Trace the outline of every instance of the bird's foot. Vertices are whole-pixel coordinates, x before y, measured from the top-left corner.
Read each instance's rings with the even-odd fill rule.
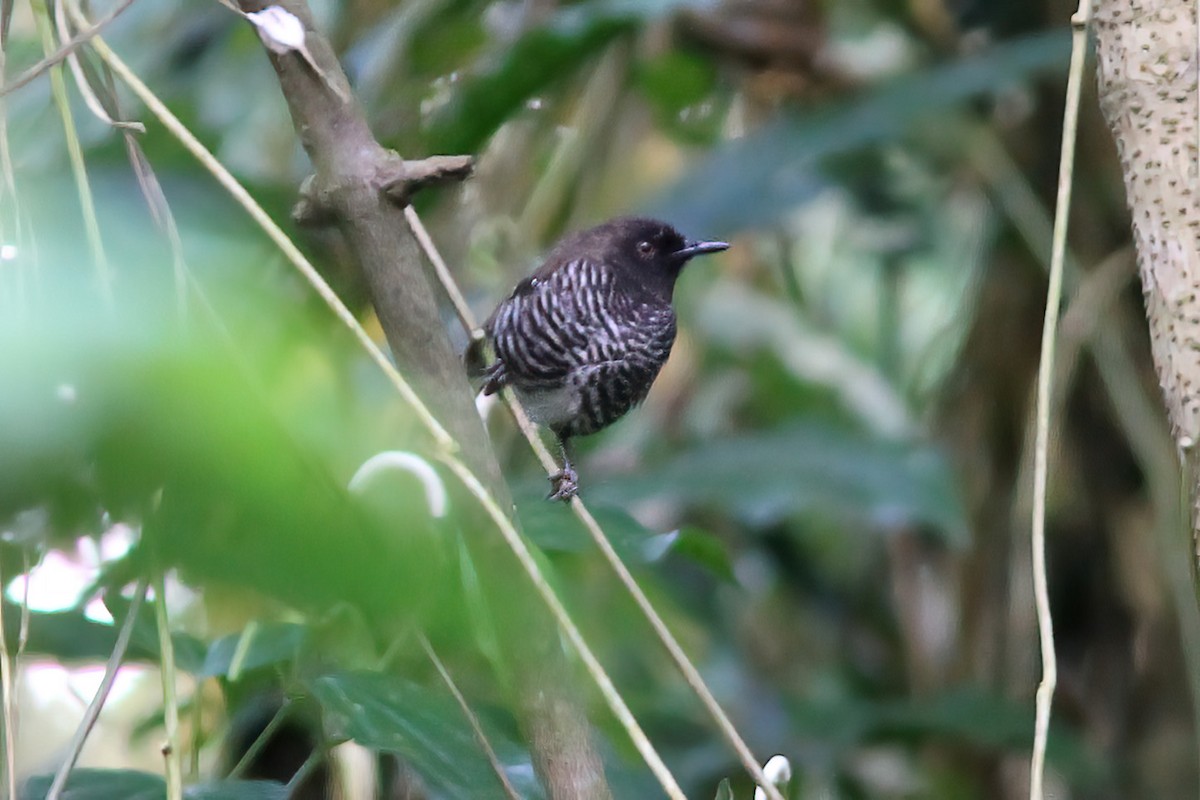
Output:
[[[578,494],[578,476],[575,470],[569,465],[549,477],[553,489],[546,499],[567,502]]]

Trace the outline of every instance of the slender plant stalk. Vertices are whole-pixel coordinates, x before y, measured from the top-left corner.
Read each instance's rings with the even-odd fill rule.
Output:
[[[57,50],[22,72],[16,77],[0,86],[0,98],[9,94],[36,80],[39,76],[55,65],[59,64],[80,47],[97,35],[117,17],[131,6],[134,0],[123,0],[88,28],[80,31],[61,44]]]
[[[50,67],[51,92],[61,119],[71,167],[80,201],[85,231],[92,257],[98,287],[102,300],[110,310],[114,305],[113,278],[104,248],[81,145],[70,106],[61,64]],[[49,13],[45,0],[33,0],[33,7],[46,56],[54,55],[56,48]]]
[[[248,767],[254,763],[262,749],[268,744],[271,738],[278,729],[286,720],[290,702],[286,698],[268,723],[243,754],[237,763],[229,772],[228,778],[232,780],[240,778]]]
[[[444,462],[479,501],[491,517],[558,623],[566,638],[570,641],[613,714],[629,734],[635,746],[671,800],[687,800],[685,795],[653,746],[578,629],[552,587],[541,572],[529,548],[508,517],[470,470],[454,457],[444,457]]]
[[[430,432],[438,446],[447,451],[457,450],[457,444],[383,352],[298,248],[230,172],[226,169],[108,46],[98,35],[91,43],[96,52],[168,130],[234,198],[263,230],[288,260],[300,271],[338,318],[351,332]],[[87,24],[85,18],[76,24]],[[71,8],[75,15],[79,10]]]
[[[87,738],[97,721],[110,692],[128,647],[137,615],[147,591],[148,580],[142,577],[136,585],[127,614],[107,663],[103,678],[69,744],[62,763],[56,773],[45,800],[60,800],[70,773],[78,759]]]
[[[1046,568],[1045,517],[1049,438],[1049,426],[1057,329],[1061,302],[1068,219],[1070,209],[1076,135],[1091,5],[1091,0],[1081,0],[1073,18],[1072,56],[1067,88],[1049,282],[1045,311],[1038,379],[1035,467],[1031,538],[1034,593],[1042,661],[1042,678],[1037,690],[1034,745],[1031,761],[1030,800],[1043,800],[1045,760],[1052,702],[1057,680],[1057,665]]]
[[[15,709],[13,694],[15,686],[14,674],[15,670],[15,659],[9,652],[2,608],[0,608],[0,690],[3,694],[2,700],[3,720],[3,742],[5,773],[6,797],[16,799],[15,756]],[[4,579],[0,576],[0,587],[4,586]]]
[[[626,590],[650,625],[689,687],[698,698],[755,783],[773,800],[783,800],[777,788],[766,776],[758,761],[705,683],[703,679],[612,545],[609,538],[581,499],[577,496],[570,500],[570,508],[586,529],[620,583]],[[406,210],[406,217],[418,242],[434,267],[434,271],[451,300],[466,331],[473,337],[480,335],[476,321],[444,261],[415,210],[410,205]],[[549,475],[559,469],[553,456],[542,441],[534,425],[511,391],[505,390],[502,395],[518,426]]]
[[[127,122],[115,120],[108,114],[84,72],[76,52],[72,50],[66,54],[65,60],[74,78],[76,87],[88,108],[96,118],[105,124],[120,129],[130,130],[140,133],[146,132],[144,126],[139,122]],[[61,43],[68,43],[72,37],[63,0],[55,0],[54,18]],[[90,26],[95,29],[96,25]]]
[[[155,579],[155,595],[154,604],[160,651],[160,664],[164,704],[165,743],[162,748],[166,771],[167,800],[182,800],[182,768],[179,744],[179,717],[176,687],[176,673],[173,644],[170,631],[166,601],[164,574],[160,572]]]
[[[501,784],[506,796],[511,800],[521,800],[520,796],[512,785],[500,760],[485,733],[478,718],[472,710],[447,669],[432,647],[428,639],[422,632],[418,636],[420,644],[459,706],[467,720],[494,773]]]
[[[307,758],[296,771],[288,782],[285,788],[285,796],[290,798],[295,796],[297,789],[322,760],[325,755],[321,747],[313,750]]]
[[[18,244],[20,240],[20,227],[21,211],[16,189],[15,172],[8,129],[8,106],[3,94],[7,84],[5,70],[7,56],[4,43],[0,43],[0,180],[0,207],[6,211],[0,215],[0,244]],[[22,288],[22,262],[18,262],[13,270],[6,270],[14,273],[15,296],[19,306],[23,305]],[[0,269],[0,292],[5,289],[5,270]],[[4,294],[0,294],[0,303],[5,299]],[[10,219],[12,226],[10,231],[9,226]]]

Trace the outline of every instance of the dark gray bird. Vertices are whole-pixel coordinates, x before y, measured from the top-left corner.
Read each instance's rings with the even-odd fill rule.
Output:
[[[607,427],[644,400],[670,352],[676,336],[676,318],[672,306],[673,289],[681,270],[693,256],[725,250],[729,245],[718,241],[689,241],[667,223],[648,218],[619,218],[562,239],[535,274],[521,281],[484,324],[484,330],[497,358],[487,369],[482,392],[488,396],[509,385],[533,420],[550,428],[560,443],[564,468],[552,477],[552,499],[569,500],[578,490],[578,478],[570,459],[569,442],[572,437],[590,434]]]

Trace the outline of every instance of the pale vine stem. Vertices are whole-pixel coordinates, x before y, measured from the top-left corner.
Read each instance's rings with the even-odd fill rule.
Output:
[[[165,739],[162,749],[165,765],[167,800],[183,800],[181,755],[179,744],[179,717],[176,687],[176,673],[173,642],[170,633],[165,586],[165,574],[160,571],[156,576],[154,588],[154,605],[160,652],[160,669],[164,702],[164,717]]]
[[[46,800],[60,800],[70,773],[77,761],[88,736],[95,725],[110,692],[125,655],[134,628],[134,624],[148,587],[148,579],[144,577],[139,579],[134,590],[127,613],[107,662],[104,675],[97,690],[68,746],[66,753],[46,796]]]
[[[521,800],[520,796],[511,783],[502,763],[487,737],[478,718],[459,689],[453,678],[425,635],[419,632],[418,639],[423,649],[460,708],[468,722],[493,771],[497,777],[507,797],[511,800]]]
[[[27,648],[31,616],[29,600],[30,592],[30,582],[28,578],[32,569],[28,552],[22,551],[22,574],[27,577],[23,584],[21,597],[16,650],[12,657],[12,670],[6,691],[6,702],[11,703],[11,708],[5,708],[6,738],[12,736],[12,741],[7,743],[6,764],[10,797],[16,798],[15,780],[16,782],[15,743],[16,730],[19,723],[19,709],[16,703],[16,698],[9,695],[20,683],[22,658]],[[0,637],[6,635],[0,632]],[[5,649],[7,644],[3,642]]]
[[[570,500],[571,509],[586,529],[621,584],[626,590],[652,628],[691,690],[697,697],[756,784],[765,791],[771,800],[783,800],[777,788],[768,780],[756,758],[707,686],[702,677],[615,550],[600,525],[580,498],[576,496]],[[474,339],[480,335],[476,321],[452,275],[415,210],[410,206],[405,209],[406,217],[418,242],[434,267],[434,271],[456,310],[463,326]],[[503,397],[518,426],[545,469],[551,474],[558,470],[558,465],[538,434],[537,430],[511,391],[504,391]]]
[[[441,458],[467,485],[494,518],[558,623],[563,633],[574,645],[610,709],[621,724],[668,795],[675,800],[686,800],[669,770],[640,727],[536,564],[514,527],[468,468],[453,455],[458,446],[354,317],[307,259],[242,186],[108,46],[100,36],[91,41],[95,52],[131,90],[167,129],[235,199],[309,282],[342,323],[347,326],[388,378],[430,433],[441,450]],[[69,9],[79,25],[88,25],[88,20],[73,6]],[[782,800],[777,794],[772,800]]]
[[[1181,563],[1177,557],[1177,536],[1186,516],[1180,517],[1182,501],[1186,510],[1186,497],[1179,494],[1180,469],[1176,446],[1159,423],[1162,415],[1156,414],[1157,390],[1152,396],[1139,376],[1138,368],[1121,332],[1106,324],[1095,329],[1089,345],[1094,355],[1093,362],[1103,383],[1117,423],[1125,435],[1150,486],[1160,564],[1167,577],[1183,642],[1194,718],[1200,722],[1200,616],[1189,565]],[[1011,157],[992,132],[983,129],[972,159],[1016,231],[1049,274],[1053,221]],[[1077,261],[1068,247],[1064,260],[1064,290],[1068,292],[1081,283]]]
[[[112,273],[105,252],[81,145],[70,105],[60,63],[50,68],[51,92],[61,118],[65,141],[81,207],[86,237],[89,244],[99,292],[107,308],[112,309],[114,302]],[[49,9],[45,0],[33,0],[33,8],[46,56],[54,55],[55,47]]]
[[[1091,0],[1082,0],[1072,18],[1072,52],[1066,95],[1049,285],[1047,291],[1038,378],[1035,463],[1031,538],[1034,597],[1037,616],[1042,664],[1042,677],[1036,693],[1035,732],[1030,774],[1030,800],[1043,800],[1046,750],[1053,697],[1057,681],[1057,665],[1046,568],[1045,524],[1051,396],[1053,391],[1054,360],[1061,300],[1068,219],[1070,209],[1076,136],[1091,6]]]

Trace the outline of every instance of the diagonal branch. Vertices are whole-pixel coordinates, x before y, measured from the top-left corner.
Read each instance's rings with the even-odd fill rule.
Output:
[[[620,583],[631,597],[691,689],[695,694],[758,787],[772,800],[782,800],[777,787],[767,778],[759,762],[707,686],[701,676],[616,551],[596,519],[580,498],[576,496],[570,500],[570,507],[589,534]],[[405,208],[406,218],[418,242],[433,266],[435,273],[449,297],[466,332],[474,339],[482,335],[477,322],[439,251],[415,210],[410,206]],[[549,475],[560,469],[552,455],[540,438],[534,425],[511,391],[504,391],[502,396],[517,425]]]

